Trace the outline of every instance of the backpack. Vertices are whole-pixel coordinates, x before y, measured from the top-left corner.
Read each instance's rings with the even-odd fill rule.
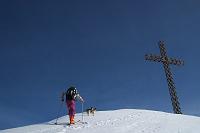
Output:
[[[67,90],[66,95],[66,100],[74,100],[75,99],[75,95],[79,94],[78,93],[76,88],[75,87],[71,87]]]

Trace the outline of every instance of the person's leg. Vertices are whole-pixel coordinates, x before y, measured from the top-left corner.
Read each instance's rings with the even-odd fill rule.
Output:
[[[67,101],[68,112],[70,121],[70,124],[74,124],[75,123],[74,119],[75,115],[75,101],[73,100],[69,101]]]

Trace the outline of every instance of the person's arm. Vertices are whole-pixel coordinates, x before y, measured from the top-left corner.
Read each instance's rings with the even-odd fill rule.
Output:
[[[78,101],[84,102],[83,98],[78,94],[76,94],[75,97],[75,99],[80,100]]]
[[[64,97],[66,93],[64,92],[62,92],[61,99],[62,103],[64,101]]]

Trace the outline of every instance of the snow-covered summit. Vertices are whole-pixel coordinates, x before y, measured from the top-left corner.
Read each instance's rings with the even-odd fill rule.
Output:
[[[84,120],[88,124],[82,124],[80,121],[82,121],[82,114],[76,114],[76,121],[79,121],[75,125],[71,126],[67,126],[67,122],[69,121],[68,116],[64,116],[58,119],[58,125],[55,125],[55,120],[45,123],[38,124],[22,127],[4,130],[0,131],[0,133],[200,133],[200,117],[191,116],[176,114],[167,113],[155,111],[142,110],[130,109],[120,109],[122,110],[106,111],[97,111],[94,116],[88,116],[84,112]]]

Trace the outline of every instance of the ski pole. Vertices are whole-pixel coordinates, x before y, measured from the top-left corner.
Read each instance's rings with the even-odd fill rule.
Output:
[[[56,121],[55,123],[57,126],[57,122],[61,109],[62,109],[63,101],[60,105],[57,115]]]
[[[82,104],[82,122],[84,122],[83,115],[83,101]]]

